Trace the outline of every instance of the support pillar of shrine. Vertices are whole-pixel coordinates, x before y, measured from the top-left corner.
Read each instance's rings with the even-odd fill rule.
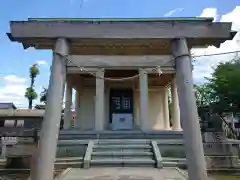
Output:
[[[164,126],[164,130],[171,130],[170,124],[169,113],[169,109],[168,94],[168,87],[164,87],[163,98],[163,114]]]
[[[178,92],[180,108],[181,113],[180,113],[182,124],[184,138],[186,151],[187,159],[188,172],[189,180],[204,180],[208,179],[207,174],[204,155],[202,139],[200,129],[200,125],[199,123],[197,110],[196,101],[193,89],[192,66],[189,50],[186,39],[184,38],[181,38],[173,40],[173,55],[176,61],[176,83],[178,88]]]
[[[75,120],[75,124],[74,128],[75,127],[78,129],[82,128],[81,127],[80,111],[81,97],[80,99],[81,93],[81,91],[82,89],[80,85],[78,85],[77,87],[76,85],[75,92],[75,110],[76,116]]]
[[[66,39],[62,38],[58,38],[56,42],[54,51],[56,52],[53,57],[50,80],[48,90],[48,95],[46,108],[41,130],[40,135],[39,154],[39,158],[37,162],[37,180],[52,180],[53,178],[54,166],[55,158],[57,147],[58,137],[60,125],[62,106],[62,101],[63,87],[65,83],[66,74],[65,67],[67,59],[63,56],[68,54],[69,50],[69,47]]]
[[[96,72],[96,90],[95,107],[95,130],[103,130],[104,128],[104,123],[105,113],[104,115],[105,109],[105,105],[104,100],[105,102],[104,93],[104,70],[100,69]]]
[[[182,130],[181,125],[180,119],[180,115],[179,100],[178,95],[176,82],[176,78],[174,77],[171,84],[171,96],[172,102],[171,106],[172,114],[172,129],[175,131],[180,131]]]
[[[64,114],[64,129],[68,129],[70,128],[70,124],[72,117],[72,113],[71,109],[72,105],[72,90],[73,88],[71,83],[69,79],[67,79],[66,84],[66,95]]]
[[[142,69],[139,70],[140,75],[139,79],[140,89],[140,118],[141,126],[142,130],[149,130],[149,124],[148,106],[148,75],[146,70]]]

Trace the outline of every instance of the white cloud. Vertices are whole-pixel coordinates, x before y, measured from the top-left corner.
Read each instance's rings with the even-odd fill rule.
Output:
[[[165,17],[168,17],[177,12],[180,12],[184,10],[183,8],[177,8],[175,9],[174,9],[164,14]]]
[[[196,59],[195,68],[193,72],[193,76],[195,84],[196,83],[202,83],[207,80],[204,80],[204,77],[210,77],[213,70],[220,62],[225,62],[230,60],[236,57],[236,56],[240,56],[240,53],[234,53],[232,54],[228,54],[215,56],[201,57]],[[225,42],[221,44],[219,48],[213,47],[215,46],[210,46],[206,48],[197,48],[191,50],[194,55],[211,54],[229,52],[235,51],[239,51],[240,49],[240,31],[239,31],[232,41],[230,40]],[[232,28],[232,30],[240,30],[240,17],[240,6],[237,6],[234,10],[228,13],[221,16],[220,18],[220,22],[231,22],[233,23]],[[207,10],[203,10],[203,14],[208,15],[212,15],[212,17],[216,18],[217,13],[217,9],[213,8],[207,8]]]
[[[4,77],[4,79],[7,83],[8,84],[21,84],[26,82],[27,80],[25,78],[19,77],[15,75],[8,75]]]
[[[216,21],[218,17],[217,9],[215,8],[205,8],[202,12],[200,16],[200,17],[213,18],[214,18],[214,21]]]
[[[36,62],[38,63],[36,64],[41,65],[47,65],[47,62],[44,60],[40,60]]]
[[[222,16],[221,19],[222,22],[233,22],[232,26],[232,30],[239,31],[240,31],[240,6],[236,6],[234,10]]]
[[[12,102],[16,105],[21,105],[25,104],[26,101],[24,97],[25,91],[27,86],[26,83],[27,80],[25,78],[16,76],[17,75],[8,75],[3,78],[5,83],[3,87],[0,87],[0,102]]]
[[[26,49],[24,49],[24,52],[29,53],[30,52],[31,53],[36,52],[36,49],[34,47],[30,47]],[[27,17],[30,18],[32,17]],[[42,18],[42,17],[41,16],[41,18]]]

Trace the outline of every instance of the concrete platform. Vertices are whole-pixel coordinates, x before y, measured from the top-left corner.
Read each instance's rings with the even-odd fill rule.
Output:
[[[66,171],[60,176],[56,179],[59,180],[174,180],[186,180],[187,178],[185,174],[180,171],[176,168],[165,168],[161,169],[151,168],[120,168],[114,167],[116,168],[102,168],[80,169],[74,168]]]

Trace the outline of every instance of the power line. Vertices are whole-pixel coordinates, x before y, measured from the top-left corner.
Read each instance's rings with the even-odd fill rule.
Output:
[[[192,58],[206,57],[213,56],[223,55],[236,53],[236,57],[234,58],[235,60],[238,56],[238,53],[240,53],[240,50],[236,51],[232,51],[219,53],[206,54],[196,55],[191,55]],[[13,75],[18,75],[14,72],[5,73],[1,72],[3,73],[0,72],[0,76],[3,75],[10,75],[8,74]],[[82,66],[81,68],[83,68]],[[68,60],[69,62],[69,59]],[[75,65],[75,62],[74,63]]]
[[[127,80],[134,79],[140,76],[140,74],[135,75],[130,77],[114,79],[112,78],[99,77],[94,73],[93,73],[87,69],[78,65],[69,58],[69,55],[63,55],[59,53],[55,52],[53,52],[63,57],[68,61],[78,67],[81,71],[85,71],[91,75],[101,79],[112,81],[122,81]],[[216,53],[211,54],[195,55],[185,54],[181,56],[191,56],[191,58],[197,58],[207,56],[215,56],[220,55],[231,54],[236,53],[236,57],[235,55],[234,59],[238,58],[238,54],[240,51],[232,51],[228,52]],[[150,69],[154,72],[158,73],[160,76],[162,73],[161,68],[162,67],[158,66],[157,67]],[[24,108],[27,106],[25,105],[24,105],[25,107],[21,107],[22,104],[18,104],[19,108]],[[173,57],[172,59],[174,60],[179,57]],[[61,104],[64,105],[64,100],[62,100]],[[0,75],[2,74],[4,73],[0,73]],[[13,74],[15,73],[10,73]]]
[[[225,52],[220,53],[206,54],[200,55],[196,55],[192,56],[195,58],[198,57],[211,56],[216,56],[220,55],[231,54],[236,53],[236,54],[240,52],[240,49],[239,51],[235,51]]]
[[[84,71],[91,75],[96,77],[97,78],[98,78],[110,81],[122,81],[134,79],[140,76],[140,73],[136,75],[130,77],[120,78],[108,78],[100,76],[96,76],[96,74],[83,67],[79,65],[75,62],[69,58],[69,55],[63,55],[59,53],[55,52],[53,52],[65,58],[66,60],[74,65],[80,69],[80,71]],[[213,56],[227,54],[231,54],[236,53],[236,57],[235,55],[234,59],[238,56],[238,52],[240,52],[240,51],[233,51],[229,52],[219,53],[210,54],[196,55],[196,56],[189,54],[180,55],[182,56],[190,56],[193,60],[193,58],[207,56]],[[152,72],[156,72],[160,75],[162,74],[161,67],[159,66],[152,68]],[[177,57],[173,57],[172,60],[175,60],[180,57],[180,56]]]

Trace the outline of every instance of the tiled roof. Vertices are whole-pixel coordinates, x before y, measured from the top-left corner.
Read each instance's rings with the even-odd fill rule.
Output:
[[[0,109],[17,109],[15,105],[12,103],[0,103]]]

